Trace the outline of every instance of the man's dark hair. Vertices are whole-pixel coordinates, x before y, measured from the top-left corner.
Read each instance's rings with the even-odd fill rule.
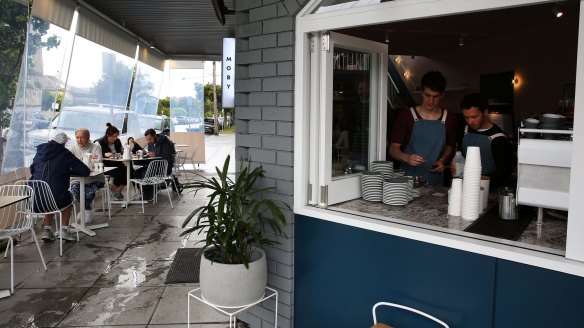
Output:
[[[146,130],[144,134],[144,136],[145,136],[149,135],[154,137],[155,135],[156,137],[156,131],[154,129],[150,128],[151,129]]]
[[[444,93],[446,88],[446,80],[444,76],[438,71],[429,71],[422,77],[421,82],[421,88],[422,92],[425,88],[427,88],[440,93]]]
[[[485,112],[488,106],[488,102],[487,100],[482,94],[478,93],[474,93],[464,96],[460,104],[460,108],[464,110],[464,109],[468,109],[472,107],[477,107],[481,112]]]

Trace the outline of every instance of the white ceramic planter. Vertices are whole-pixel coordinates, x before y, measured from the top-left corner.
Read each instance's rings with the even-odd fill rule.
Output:
[[[262,298],[264,295],[267,282],[267,265],[265,252],[261,249],[256,249],[252,256],[252,260],[249,264],[249,270],[242,264],[225,264],[212,262],[202,255],[200,265],[200,285],[202,297],[208,302],[217,306],[232,307],[243,306],[254,302]]]

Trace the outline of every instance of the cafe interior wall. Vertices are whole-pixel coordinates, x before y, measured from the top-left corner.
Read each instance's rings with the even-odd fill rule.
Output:
[[[504,35],[473,42],[471,37],[467,39],[462,47],[456,44],[442,52],[424,56],[399,55],[398,69],[403,73],[406,69],[408,73],[405,79],[415,101],[420,102],[421,98],[416,90],[419,86],[421,76],[429,70],[440,70],[448,80],[447,91],[441,105],[453,112],[460,112],[459,103],[466,93],[479,91],[480,75],[514,70],[518,82],[515,87],[513,107],[517,123],[523,118],[558,111],[558,99],[562,96],[563,85],[575,83],[578,33],[578,18],[575,19],[554,20],[550,23],[515,29]],[[396,55],[392,55],[391,58],[395,59]]]

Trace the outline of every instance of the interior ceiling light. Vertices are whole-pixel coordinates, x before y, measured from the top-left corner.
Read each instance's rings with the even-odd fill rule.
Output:
[[[553,12],[556,18],[559,18],[563,16],[563,11],[556,5],[555,7],[554,5]]]
[[[389,34],[387,31],[385,34],[385,43],[389,43]]]
[[[458,45],[460,46],[464,46],[464,38],[462,34],[459,38],[459,40]]]
[[[156,48],[155,47],[154,45],[154,41],[152,40],[149,42],[150,46],[148,46],[152,49]]]

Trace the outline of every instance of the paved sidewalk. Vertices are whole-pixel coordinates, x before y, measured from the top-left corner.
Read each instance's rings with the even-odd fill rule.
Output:
[[[215,167],[222,168],[227,155],[231,155],[229,170],[229,173],[235,173],[235,165],[236,161],[235,156],[235,133],[230,134],[221,134],[217,136],[213,135],[205,135],[205,155],[206,163],[199,165],[198,169],[208,173],[216,173]]]

